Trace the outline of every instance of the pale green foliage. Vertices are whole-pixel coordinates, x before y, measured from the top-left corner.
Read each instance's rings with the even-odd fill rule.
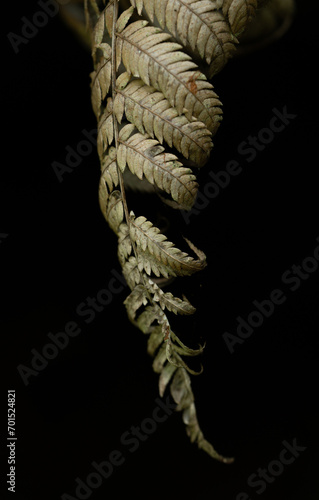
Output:
[[[133,80],[126,88],[122,88],[117,93],[114,103],[116,110],[117,118],[120,124],[125,110],[125,118],[135,125],[142,134],[146,133],[152,137],[156,137],[161,144],[165,141],[170,147],[174,147],[186,158],[188,158],[198,166],[206,163],[212,147],[212,142],[211,140],[212,132],[208,130],[202,122],[194,120],[189,121],[185,115],[179,115],[178,111],[172,106],[162,93],[147,85],[141,80]],[[221,111],[218,107],[218,116]]]
[[[147,352],[154,358],[153,369],[159,376],[159,394],[163,395],[168,386],[179,411],[183,411],[183,418],[189,438],[211,456],[226,463],[233,461],[219,455],[204,437],[198,423],[189,374],[198,374],[185,363],[184,358],[200,355],[204,347],[193,349],[186,346],[171,328],[168,313],[190,315],[196,311],[186,297],[180,298],[160,288],[158,279],[192,275],[206,266],[206,256],[187,239],[186,242],[193,256],[175,246],[161,231],[142,215],[138,216],[128,209],[125,192],[125,176],[127,172],[141,181],[147,181],[156,191],[171,196],[170,204],[177,208],[190,209],[195,201],[198,185],[190,165],[199,167],[205,164],[213,147],[212,138],[219,126],[222,114],[220,101],[206,75],[210,77],[220,71],[233,54],[238,42],[237,35],[245,29],[255,14],[257,0],[126,0],[127,9],[119,12],[117,0],[106,1],[86,0],[85,5],[87,23],[91,31],[94,69],[91,75],[92,105],[98,124],[97,148],[101,164],[99,195],[101,211],[118,238],[118,258],[131,291],[124,303],[130,321],[148,336]],[[203,70],[192,59],[202,59]],[[188,166],[183,164],[184,159],[188,160]]]
[[[136,5],[140,14],[143,6],[152,23],[155,17],[162,29],[167,28],[169,32],[185,46],[190,48],[194,53],[198,53],[210,66],[209,71],[210,76],[217,73],[225,64],[229,58],[233,55],[237,41],[231,30],[229,25],[220,9],[223,3],[222,1],[204,0],[190,0],[186,1],[178,0],[131,0],[132,5]]]

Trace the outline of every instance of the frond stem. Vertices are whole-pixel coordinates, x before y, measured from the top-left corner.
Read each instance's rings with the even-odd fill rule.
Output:
[[[116,0],[113,5],[113,13],[112,36],[112,94],[113,104],[115,99],[116,91],[116,33],[116,24],[118,16],[118,1]],[[130,218],[126,198],[123,175],[117,163],[117,169],[122,200],[126,222],[129,228],[130,224]],[[116,152],[118,153],[119,142],[118,123],[113,109],[113,124],[115,144]]]

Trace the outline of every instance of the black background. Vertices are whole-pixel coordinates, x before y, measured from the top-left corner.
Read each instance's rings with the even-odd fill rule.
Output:
[[[224,120],[215,138],[210,162],[200,174],[201,187],[210,180],[208,172],[224,170],[228,161],[236,159],[244,170],[187,225],[181,215],[163,207],[162,216],[171,218],[170,229],[178,242],[183,233],[207,254],[208,267],[199,275],[181,281],[180,288],[198,309],[194,318],[177,321],[191,345],[206,341],[203,375],[192,378],[200,423],[205,435],[223,455],[237,457],[233,465],[227,466],[216,462],[188,442],[180,414],[173,414],[132,454],[120,441],[122,434],[151,416],[158,396],[157,379],[146,351],[146,337],[129,323],[122,303],[128,292],[123,289],[88,325],[76,312],[77,305],[107,286],[114,269],[119,272],[116,237],[104,220],[98,205],[99,162],[94,151],[59,183],[51,165],[54,160],[65,164],[66,146],[75,147],[83,138],[82,131],[97,127],[90,103],[89,74],[92,70],[91,57],[57,15],[15,54],[6,36],[9,31],[20,34],[23,15],[30,20],[39,7],[36,2],[20,6],[13,2],[6,14],[3,35],[2,97],[3,101],[2,126],[1,212],[0,239],[1,275],[1,332],[5,389],[1,395],[3,448],[6,440],[6,389],[16,389],[17,431],[17,499],[60,499],[64,492],[75,496],[76,477],[84,480],[93,471],[91,463],[105,461],[113,450],[120,449],[126,461],[89,496],[93,499],[138,495],[140,499],[186,498],[233,500],[244,490],[253,500],[261,496],[246,484],[249,476],[279,457],[285,440],[307,448],[261,495],[262,499],[314,500],[318,498],[318,412],[316,408],[318,367],[318,271],[302,282],[294,293],[281,281],[283,273],[312,255],[318,243],[317,72],[318,43],[316,33],[318,10],[314,2],[300,2],[292,28],[281,40],[257,53],[235,59],[212,81],[223,104]],[[222,335],[226,331],[236,334],[237,316],[247,317],[254,308],[253,301],[267,299],[274,288],[282,289],[288,299],[230,355]],[[17,370],[19,364],[31,366],[32,348],[41,351],[49,341],[47,334],[61,332],[69,321],[77,321],[81,331],[26,387]],[[237,150],[240,143],[269,125],[273,108],[284,109],[298,116],[249,163]],[[155,202],[147,197],[138,200],[136,214],[146,215]],[[2,470],[2,483],[8,468],[6,462]]]

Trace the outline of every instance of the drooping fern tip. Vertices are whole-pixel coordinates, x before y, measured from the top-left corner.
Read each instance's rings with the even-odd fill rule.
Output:
[[[205,439],[198,422],[190,376],[202,372],[190,368],[185,359],[202,354],[203,346],[194,349],[187,347],[172,329],[168,314],[193,315],[197,309],[185,298],[176,297],[162,288],[160,280],[188,276],[204,269],[207,264],[205,254],[186,238],[189,252],[177,248],[154,223],[141,214],[136,214],[128,204],[126,192],[132,180],[141,197],[146,184],[158,194],[163,202],[176,209],[190,210],[195,202],[198,188],[195,172],[207,163],[213,148],[212,139],[220,125],[222,117],[222,105],[210,81],[234,55],[242,37],[258,12],[268,2],[253,0],[136,0],[125,1],[85,0],[84,9],[87,28],[89,33],[93,65],[91,76],[91,99],[98,126],[97,148],[101,169],[99,200],[102,213],[118,239],[118,258],[124,276],[131,291],[124,302],[129,320],[148,337],[147,351],[153,358],[153,370],[159,374],[159,393],[161,398],[168,389],[182,416],[190,441],[222,463],[232,463],[234,458],[225,458]]]

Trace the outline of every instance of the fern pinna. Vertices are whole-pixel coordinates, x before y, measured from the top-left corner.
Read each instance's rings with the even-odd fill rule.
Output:
[[[106,1],[86,0],[85,9],[87,23],[90,30],[94,70],[91,75],[92,105],[98,124],[98,150],[101,166],[99,193],[100,207],[107,221],[118,238],[118,257],[131,292],[124,302],[130,319],[143,333],[148,334],[148,352],[154,357],[153,368],[159,375],[159,392],[162,397],[168,385],[178,411],[182,411],[187,435],[212,457],[229,464],[233,459],[222,457],[204,437],[198,423],[189,374],[196,373],[185,363],[184,356],[194,356],[202,352],[202,347],[190,350],[172,330],[166,311],[186,315],[194,314],[195,308],[184,298],[178,298],[160,288],[157,279],[190,275],[206,267],[206,256],[187,239],[193,257],[175,247],[160,230],[142,215],[137,216],[129,209],[125,193],[127,176],[132,175],[155,186],[158,192],[170,196],[172,207],[190,210],[195,200],[198,186],[192,168],[205,165],[213,146],[212,137],[219,127],[222,115],[221,104],[209,79],[221,70],[236,49],[237,37],[244,31],[256,12],[257,0],[132,0],[118,4],[117,0]]]

